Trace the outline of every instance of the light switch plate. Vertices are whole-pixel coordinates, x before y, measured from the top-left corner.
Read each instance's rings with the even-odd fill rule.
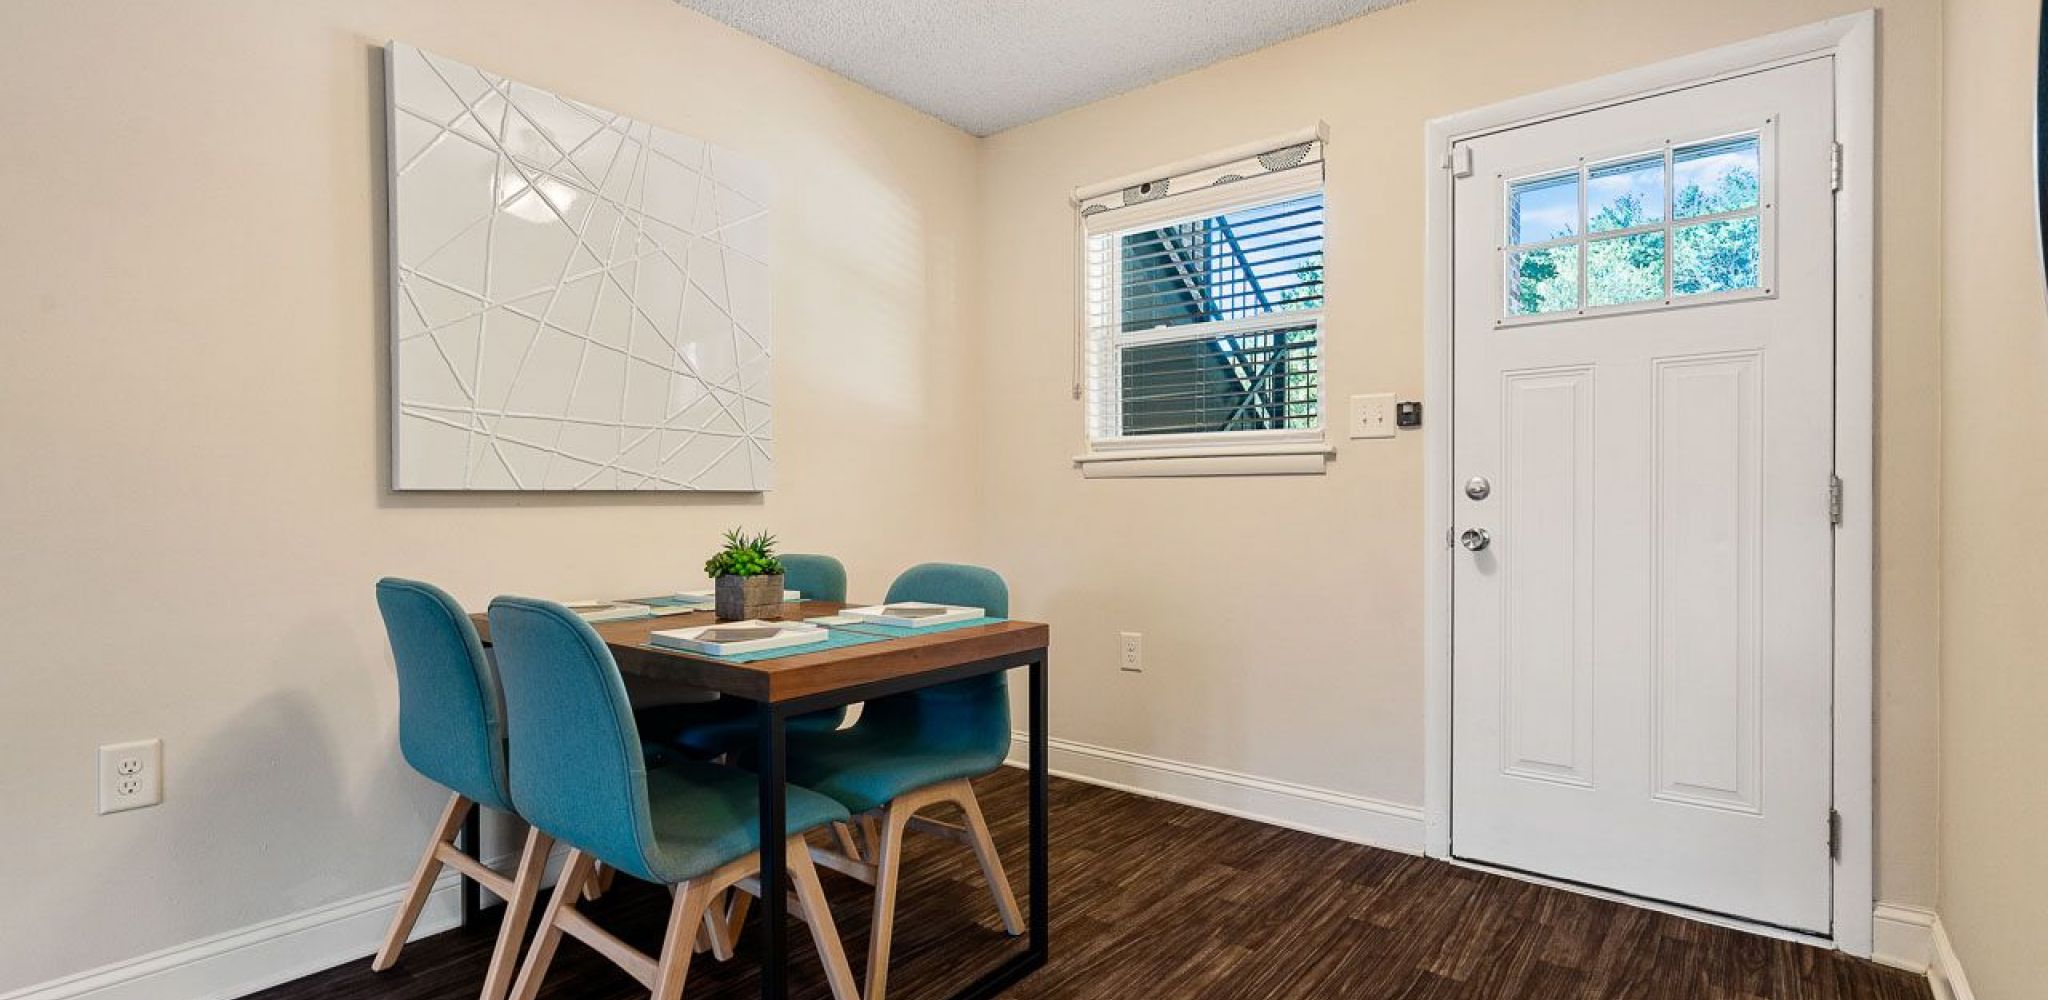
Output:
[[[1356,439],[1379,438],[1393,438],[1396,432],[1395,415],[1395,397],[1392,393],[1352,395],[1349,401],[1349,437]]]

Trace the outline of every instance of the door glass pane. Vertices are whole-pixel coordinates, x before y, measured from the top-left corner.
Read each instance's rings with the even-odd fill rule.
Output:
[[[1509,315],[1530,315],[1576,309],[1578,304],[1579,244],[1569,244],[1535,250],[1510,252],[1507,256],[1507,311]]]
[[[1673,253],[1673,289],[1676,294],[1688,295],[1757,287],[1759,283],[1760,229],[1758,217],[1750,216],[1679,227],[1675,230]]]
[[[1588,232],[1597,233],[1661,223],[1664,217],[1664,158],[1657,155],[1595,166],[1588,171]]]
[[[1677,148],[1674,152],[1673,204],[1675,217],[1679,219],[1752,208],[1758,206],[1760,166],[1758,137],[1752,134]]]
[[[1587,250],[1588,306],[1604,306],[1663,299],[1664,294],[1664,274],[1665,238],[1662,230],[1591,241]]]
[[[1516,182],[1510,185],[1507,202],[1507,243],[1511,245],[1527,245],[1576,235],[1579,208],[1578,175],[1573,173]]]

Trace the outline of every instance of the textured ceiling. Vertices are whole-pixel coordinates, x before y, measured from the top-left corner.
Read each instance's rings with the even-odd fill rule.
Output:
[[[978,135],[990,134],[1370,12],[1398,0],[836,0],[677,0],[691,8]]]

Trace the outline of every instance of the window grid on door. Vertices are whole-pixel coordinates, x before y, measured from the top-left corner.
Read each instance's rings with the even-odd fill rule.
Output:
[[[1502,281],[1498,327],[1771,296],[1769,233],[1773,209],[1769,140],[1774,119],[1766,119],[1762,128],[1663,144],[1663,148],[1577,161],[1570,167],[1499,177],[1503,199],[1499,264]]]

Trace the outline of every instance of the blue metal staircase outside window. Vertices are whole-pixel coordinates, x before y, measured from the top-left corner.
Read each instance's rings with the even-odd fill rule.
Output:
[[[1319,379],[1319,322],[1323,299],[1324,206],[1321,191],[1120,235],[1116,247],[1118,342],[1115,363],[1121,436],[1317,428],[1320,424]]]

